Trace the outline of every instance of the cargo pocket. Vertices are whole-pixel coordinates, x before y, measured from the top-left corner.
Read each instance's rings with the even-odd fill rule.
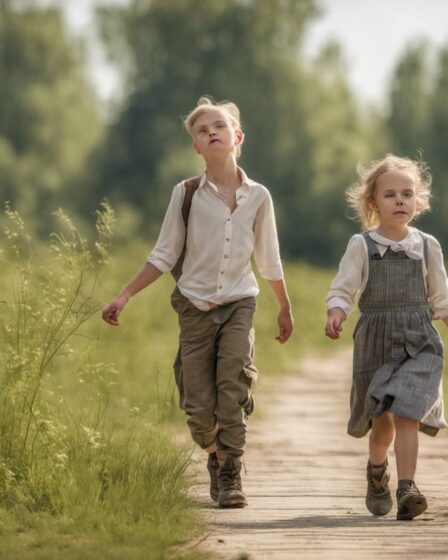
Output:
[[[248,367],[243,368],[242,373],[242,377],[249,386],[253,386],[251,385],[258,380],[258,371],[253,363],[252,363],[247,366]]]
[[[258,371],[254,363],[255,334],[255,329],[252,327],[249,333],[249,339],[250,347],[249,354],[250,360],[248,364],[243,368],[242,372],[242,376],[245,381],[251,386],[255,382],[258,380]]]
[[[241,378],[244,384],[245,390],[244,388],[245,397],[243,400],[239,401],[239,405],[244,411],[247,418],[253,413],[254,409],[254,399],[252,391],[252,387],[254,382],[258,379],[258,372],[254,364],[250,363],[247,367],[243,368],[241,374]]]
[[[185,397],[183,383],[183,371],[181,355],[181,346],[179,346],[173,366],[176,385],[177,385],[179,396],[179,407],[183,410],[185,410]]]
[[[248,397],[244,401],[239,403],[239,404],[243,410],[246,417],[248,417],[253,413],[255,406],[254,398],[251,392],[250,391]]]
[[[242,369],[241,375],[248,388],[247,398],[240,404],[246,416],[249,417],[253,412],[255,407],[254,398],[252,392],[252,386],[258,379],[258,371],[254,363],[255,335],[255,329],[252,327],[249,334],[250,348],[250,362]],[[252,301],[250,305],[255,305]]]

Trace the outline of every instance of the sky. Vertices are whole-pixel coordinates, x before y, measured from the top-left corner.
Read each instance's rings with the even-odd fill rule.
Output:
[[[421,39],[427,40],[435,49],[448,43],[448,0],[316,0],[323,10],[323,15],[310,26],[306,40],[305,51],[310,57],[314,56],[329,39],[335,39],[341,44],[346,62],[349,82],[354,92],[362,99],[368,102],[381,103],[385,96],[395,63],[409,42]],[[98,41],[94,40],[93,10],[96,0],[59,0],[64,10],[69,26],[77,33],[83,34],[92,39],[90,62],[90,73],[100,97],[106,101],[111,100],[120,90],[118,76],[106,60]],[[126,4],[128,0],[101,0],[101,4]]]
[[[312,54],[317,52],[320,46],[332,37],[342,44],[347,64],[349,81],[354,91],[367,101],[379,102],[383,99],[389,85],[391,75],[398,58],[410,42],[422,39],[427,40],[436,49],[448,44],[448,0],[320,0],[325,13],[310,29],[307,45],[307,51]]]

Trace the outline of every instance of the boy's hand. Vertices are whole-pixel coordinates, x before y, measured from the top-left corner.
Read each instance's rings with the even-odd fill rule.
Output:
[[[336,307],[329,310],[325,327],[325,335],[332,339],[338,339],[342,330],[342,324],[346,319],[347,317],[344,311],[340,308]]]
[[[129,297],[125,295],[121,295],[116,299],[105,307],[102,312],[102,319],[109,324],[113,326],[119,326],[118,317],[124,307],[128,301]]]
[[[278,316],[279,334],[280,335],[275,338],[282,344],[287,341],[291,334],[294,328],[294,323],[290,308],[286,309],[281,309]]]

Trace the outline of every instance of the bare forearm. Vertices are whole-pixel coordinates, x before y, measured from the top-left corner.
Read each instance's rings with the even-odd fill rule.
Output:
[[[102,312],[102,317],[105,322],[113,326],[118,326],[119,324],[118,318],[130,298],[137,293],[158,279],[163,273],[150,263],[146,263],[142,270],[137,275],[122,291],[119,296],[115,298],[112,302],[105,306]]]
[[[291,305],[284,280],[283,278],[279,280],[270,280],[269,283],[273,290],[280,307],[283,310],[291,310]]]
[[[130,298],[158,279],[163,273],[152,264],[150,263],[146,263],[141,271],[137,275],[122,291],[119,297],[125,296],[128,300]]]
[[[275,338],[282,344],[288,340],[294,328],[294,322],[291,311],[291,305],[284,280],[270,281],[269,282],[274,292],[280,307],[278,317],[279,335]]]

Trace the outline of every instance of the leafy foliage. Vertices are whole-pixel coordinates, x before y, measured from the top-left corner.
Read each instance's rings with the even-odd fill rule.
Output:
[[[67,37],[60,13],[57,9],[34,8],[19,2],[3,2],[0,9],[0,136],[0,199],[9,201],[38,226],[45,230],[45,221],[37,219],[42,211],[72,202],[82,184],[83,169],[93,148],[100,141],[102,130],[96,99],[84,75],[80,48],[75,42]]]
[[[319,11],[313,0],[292,1],[272,0],[264,2],[175,0],[171,2],[138,0],[123,8],[106,8],[99,11],[99,20],[111,54],[123,68],[128,86],[128,95],[110,130],[102,153],[99,180],[91,191],[99,198],[107,192],[115,202],[125,198],[141,208],[145,216],[145,231],[156,235],[168,200],[170,187],[182,178],[197,173],[201,168],[190,147],[190,139],[181,132],[181,119],[194,105],[201,94],[208,93],[219,99],[233,99],[241,109],[246,137],[241,163],[252,177],[269,186],[276,201],[280,235],[284,254],[322,262],[336,251],[351,225],[339,227],[339,235],[334,239],[332,226],[325,238],[321,227],[338,201],[338,211],[329,220],[339,222],[344,219],[342,190],[352,178],[357,159],[367,156],[369,152],[363,121],[351,93],[346,85],[340,53],[336,47],[329,47],[313,65],[302,62],[301,51],[307,27]]]

